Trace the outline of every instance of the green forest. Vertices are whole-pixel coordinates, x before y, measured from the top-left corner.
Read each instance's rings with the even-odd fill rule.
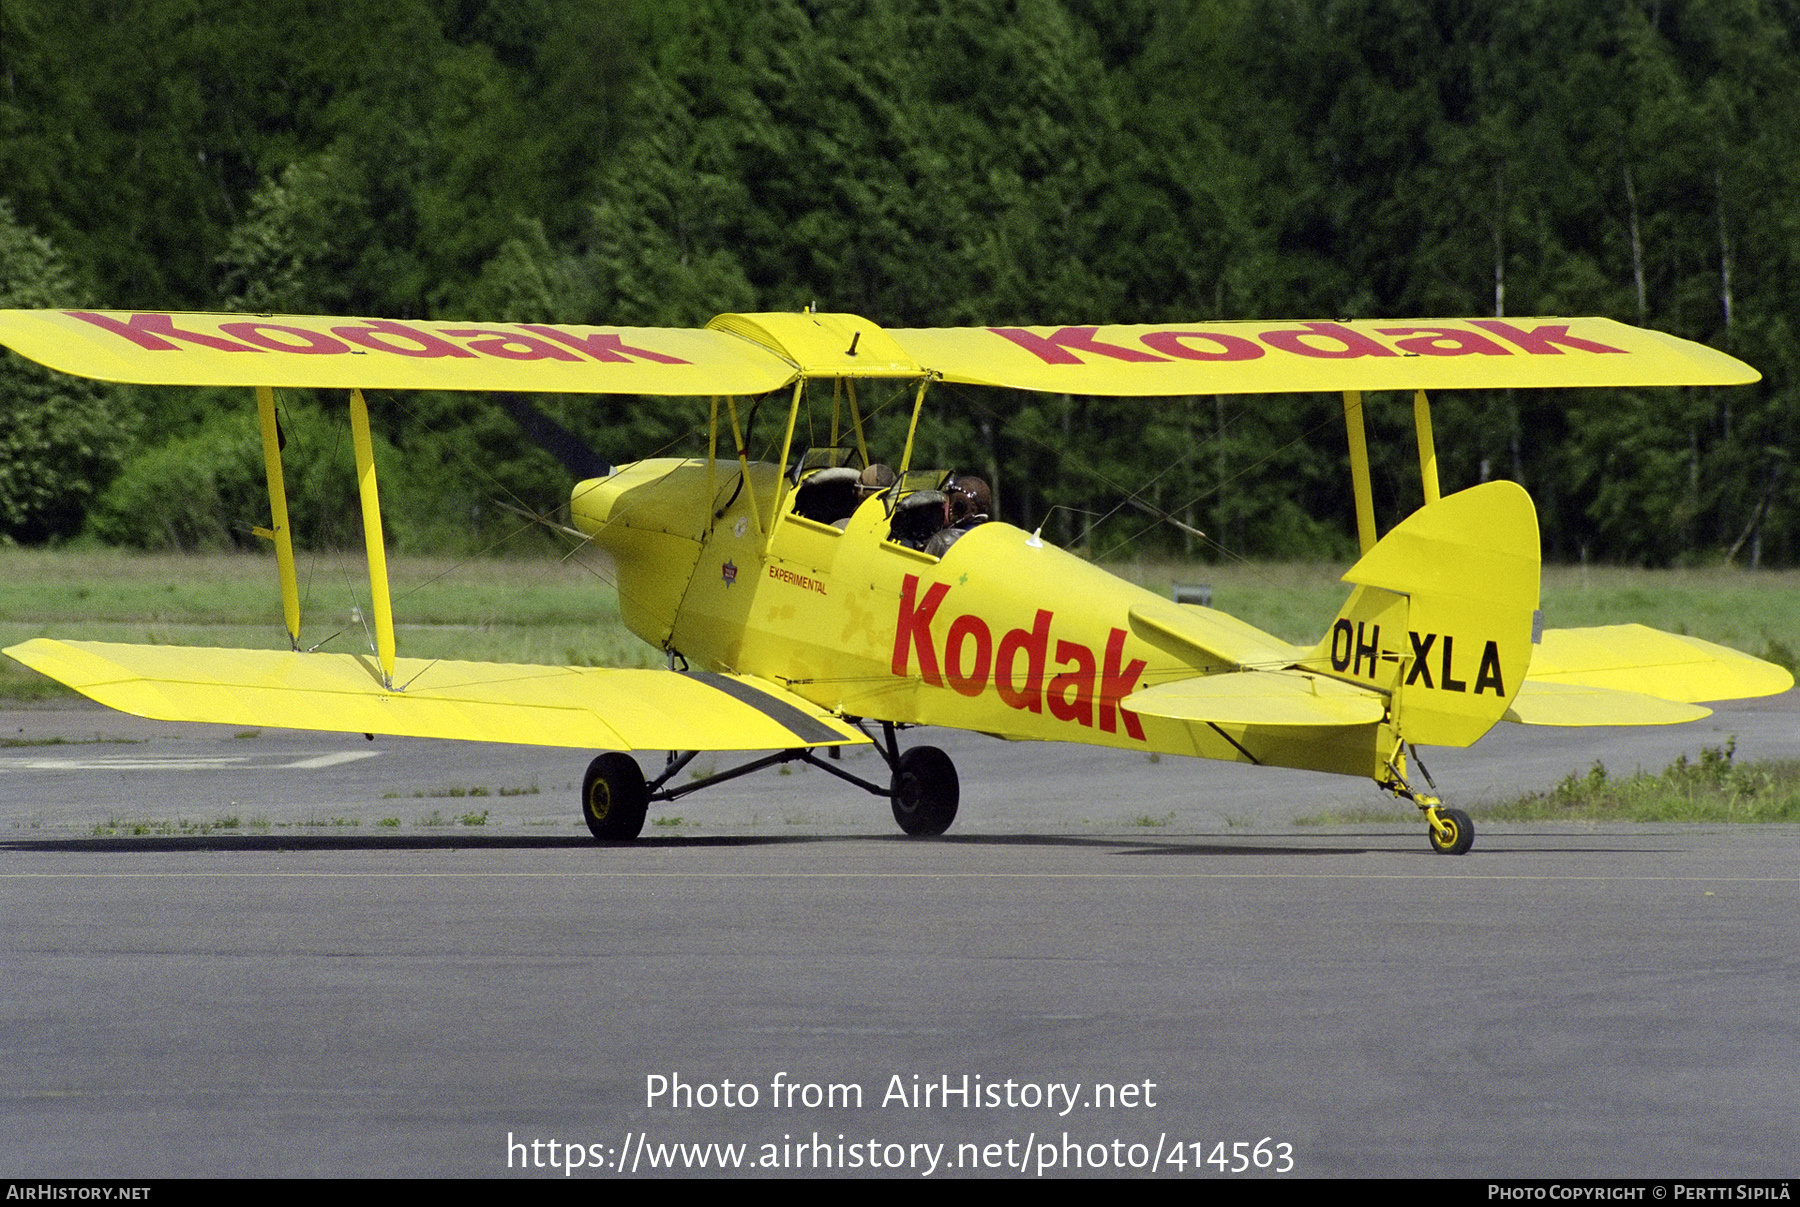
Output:
[[[1800,350],[1800,0],[603,0],[6,0],[0,7],[0,307],[78,306],[691,326],[727,311],[845,309],[890,326],[1061,324],[1255,318],[1602,315],[1704,342],[1755,365],[1762,382],[1730,390],[1446,392],[1435,400],[1443,488],[1509,477],[1536,498],[1547,559],[1644,565],[1790,566],[1800,562]],[[923,434],[923,460],[988,476],[1002,517],[1099,556],[1341,557],[1355,548],[1340,401],[1334,396],[1102,400],[942,388]],[[0,369],[0,541],[227,549],[267,519],[249,392],[110,387],[49,375],[8,354]],[[548,511],[566,499],[567,474],[481,395],[373,396],[393,539],[402,549],[484,549],[517,523],[495,500]],[[341,397],[283,397],[298,531],[311,542],[343,540],[353,517]],[[544,409],[613,460],[699,450],[705,403],[579,396],[543,399]],[[1370,400],[1376,490],[1384,528],[1420,501],[1405,398]]]

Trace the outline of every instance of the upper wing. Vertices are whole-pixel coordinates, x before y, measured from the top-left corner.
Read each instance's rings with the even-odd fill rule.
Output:
[[[53,369],[84,377],[145,384],[652,394],[657,395],[749,395],[773,390],[795,379],[797,366],[774,351],[728,331],[667,328],[608,328],[539,324],[417,321],[299,316],[0,310],[0,342]]]
[[[1197,323],[1166,325],[896,330],[890,333],[918,362],[953,382],[1082,395],[1170,396],[1204,394],[1567,387],[1746,384],[1760,379],[1755,369],[1706,346],[1599,318],[1519,318]]]
[[[677,395],[759,394],[799,377],[937,376],[961,383],[1084,395],[1180,396],[1197,394],[1522,387],[1725,385],[1759,380],[1751,367],[1703,345],[1597,318],[1449,319],[1211,323],[1123,326],[883,330],[858,316],[810,313],[723,315],[701,330],[295,316],[0,310],[0,343],[55,369],[85,377],[151,384],[474,390]]]
[[[484,741],[590,749],[759,750],[867,743],[861,731],[772,684],[744,676],[652,670],[605,669],[398,659],[395,678],[405,690],[386,691],[370,659],[354,655],[57,641],[38,637],[4,652],[107,706],[152,719]]]

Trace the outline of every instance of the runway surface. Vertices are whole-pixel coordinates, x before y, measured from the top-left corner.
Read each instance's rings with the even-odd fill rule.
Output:
[[[92,710],[0,712],[0,899],[7,923],[0,951],[0,1106],[11,1174],[35,1178],[284,1175],[564,1176],[718,1172],[931,1176],[1078,1174],[1726,1178],[1791,1176],[1800,1150],[1799,827],[1482,825],[1470,856],[1433,856],[1413,812],[1350,780],[918,731],[953,753],[963,781],[962,817],[942,840],[900,837],[883,803],[815,770],[770,771],[660,807],[637,845],[596,847],[575,818],[584,753],[162,725]],[[1453,804],[1547,786],[1600,760],[1620,774],[1735,738],[1739,758],[1800,757],[1800,700],[1792,693],[1677,729],[1560,732],[1504,726],[1472,751],[1426,753]],[[1385,808],[1386,819],[1299,825],[1297,819]],[[867,752],[844,764],[877,779],[881,761]]]

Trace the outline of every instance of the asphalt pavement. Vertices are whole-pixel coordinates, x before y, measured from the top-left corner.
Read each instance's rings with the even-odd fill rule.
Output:
[[[326,1175],[606,1177],[662,1175],[1107,1176],[1789,1177],[1800,1149],[1799,826],[1482,825],[1469,856],[1432,855],[1416,816],[1362,784],[1327,777],[919,731],[957,759],[963,814],[943,839],[901,837],[882,802],[813,769],[767,771],[653,810],[642,841],[601,848],[575,820],[584,753],[153,724],[89,709],[0,712],[0,904],[8,923],[0,950],[0,1123],[12,1174],[34,1178]],[[1618,774],[1735,739],[1738,758],[1800,757],[1800,700],[1792,693],[1663,730],[1501,730],[1468,752],[1425,752],[1453,804],[1546,787],[1599,761]],[[844,764],[874,779],[882,763],[865,751]]]

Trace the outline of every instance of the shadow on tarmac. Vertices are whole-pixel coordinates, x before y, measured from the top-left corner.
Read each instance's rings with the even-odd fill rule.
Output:
[[[481,834],[429,835],[331,834],[319,835],[219,834],[117,835],[43,838],[16,837],[0,840],[0,851],[81,853],[302,852],[591,849],[599,850],[702,850],[844,844],[921,845],[921,839],[904,835],[819,836],[815,835],[645,837],[626,842],[600,843],[584,835],[513,835]],[[1189,844],[1172,835],[1165,844],[1146,844],[1142,837],[1010,835],[942,837],[923,841],[948,847],[1107,850],[1120,854],[1247,855],[1343,855],[1368,853],[1380,847],[1271,843],[1265,838],[1254,844],[1223,844],[1202,837]]]
[[[962,835],[923,839],[901,835],[775,835],[649,836],[626,842],[600,843],[585,835],[458,834],[222,834],[13,837],[0,840],[0,852],[32,853],[127,854],[213,852],[435,852],[465,850],[592,850],[596,851],[773,849],[828,845],[937,846],[972,849],[1064,849],[1134,855],[1305,857],[1400,853],[1438,856],[1408,827],[1391,831],[1351,835],[1320,835],[1329,841],[1273,841],[1266,834],[1242,841],[1220,841],[1216,835],[1172,836],[1152,843],[1137,835]],[[1592,840],[1570,844],[1568,834],[1507,834],[1507,839],[1531,838],[1533,851],[1602,854],[1614,848],[1591,845]],[[1478,848],[1471,856],[1500,852]],[[1640,854],[1647,848],[1634,844],[1629,849]]]

